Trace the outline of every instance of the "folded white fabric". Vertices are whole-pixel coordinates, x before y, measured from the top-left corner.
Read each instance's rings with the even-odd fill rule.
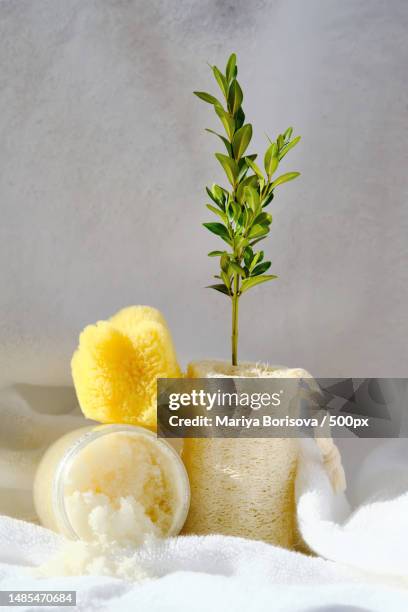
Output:
[[[29,568],[47,560],[50,554],[54,554],[61,541],[60,537],[36,525],[2,516],[0,520],[0,589],[49,590],[65,589],[78,591],[79,610],[137,610],[142,612],[194,610],[198,612],[212,610],[263,611],[269,607],[277,611],[302,611],[335,609],[339,605],[350,605],[352,609],[382,611],[387,608],[397,612],[406,612],[408,605],[408,593],[399,583],[378,584],[377,577],[327,561],[284,550],[259,542],[221,536],[181,537],[149,544],[137,551],[138,560],[150,578],[142,582],[131,583],[106,576],[89,576],[37,579],[31,576]]]
[[[322,557],[363,569],[389,575],[398,575],[408,580],[408,439],[381,441],[362,460],[361,464],[352,466],[348,476],[348,496],[352,503],[343,495],[334,495],[315,444],[309,439],[302,444],[302,453],[296,485],[298,522],[302,536],[312,550]],[[363,440],[351,439],[344,441],[350,452],[350,447],[363,444]]]

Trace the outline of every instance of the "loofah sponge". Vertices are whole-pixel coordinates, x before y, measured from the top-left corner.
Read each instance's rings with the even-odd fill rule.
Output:
[[[182,457],[189,475],[191,490],[191,502],[189,514],[184,527],[184,533],[204,534],[218,533],[262,540],[282,547],[293,548],[296,540],[294,486],[298,456],[297,439],[265,438],[257,439],[233,438],[185,439]],[[305,370],[274,367],[256,363],[244,362],[237,367],[225,362],[207,360],[189,363],[187,376],[193,378],[242,377],[270,378],[281,377],[293,378],[311,376]]]
[[[166,323],[159,311],[147,306],[133,306],[122,310],[107,321],[102,321],[86,327],[80,336],[79,346],[72,359],[72,374],[80,406],[86,417],[104,423],[124,423],[148,427],[152,429],[156,428],[156,382],[159,377],[176,378],[181,376],[171,336]]]

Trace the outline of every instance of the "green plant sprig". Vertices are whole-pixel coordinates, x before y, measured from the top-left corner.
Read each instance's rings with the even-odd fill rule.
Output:
[[[204,223],[205,228],[217,235],[228,245],[229,249],[217,250],[209,253],[209,257],[219,257],[220,271],[215,277],[221,282],[208,286],[232,299],[232,364],[237,366],[238,338],[238,309],[240,296],[254,286],[278,278],[273,274],[266,274],[272,263],[264,260],[264,251],[254,251],[255,245],[266,238],[269,233],[272,222],[272,215],[264,210],[272,201],[276,187],[299,176],[299,172],[288,172],[274,178],[276,172],[282,159],[300,141],[300,136],[292,138],[293,129],[290,127],[274,141],[270,140],[264,156],[264,171],[256,163],[257,154],[245,154],[252,137],[252,125],[245,122],[245,114],[242,107],[243,93],[237,79],[238,71],[234,52],[228,59],[224,75],[215,65],[211,67],[215,79],[222,93],[224,106],[217,98],[206,92],[197,91],[193,93],[202,100],[212,105],[225,130],[225,136],[208,128],[207,131],[219,137],[224,144],[227,154],[215,153],[215,157],[221,165],[230,184],[229,190],[214,183],[211,189],[206,188],[207,193],[213,204],[207,204],[207,208],[218,217],[220,221]]]

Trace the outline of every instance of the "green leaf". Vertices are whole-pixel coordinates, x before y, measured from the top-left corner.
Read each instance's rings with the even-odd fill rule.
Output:
[[[262,236],[267,234],[269,231],[269,227],[264,225],[262,225],[256,224],[258,225],[253,225],[249,233],[248,238],[250,239],[254,238],[258,238]]]
[[[237,160],[240,159],[247,148],[252,137],[252,128],[251,124],[246,124],[236,131],[233,138],[232,143],[232,147],[235,159]]]
[[[224,252],[221,257],[220,262],[220,266],[222,270],[226,273],[228,272],[229,265],[230,263],[230,259],[229,255],[225,252]]]
[[[246,201],[254,213],[257,211],[260,205],[260,201],[258,192],[253,187],[249,186],[246,186],[244,192],[244,196]]]
[[[243,99],[243,93],[241,88],[239,84],[235,78],[231,83],[229,87],[228,96],[228,108],[231,113],[235,115],[241,106]]]
[[[262,236],[254,240],[250,243],[252,247],[256,245],[259,242],[265,239],[267,235],[267,233]]]
[[[292,148],[296,146],[301,139],[301,136],[298,136],[282,148],[279,154],[279,160],[281,160]]]
[[[245,187],[250,186],[256,188],[257,188],[258,184],[258,178],[256,175],[252,175],[242,180],[238,186],[236,194],[237,199],[241,204],[243,200],[245,195]]]
[[[275,275],[266,275],[264,276],[259,276],[253,277],[246,279],[242,282],[241,289],[241,293],[243,293],[256,285],[272,280],[277,278],[277,276]]]
[[[239,236],[235,236],[234,239],[233,246],[236,251],[239,251],[244,248],[248,245],[248,239],[238,235]]]
[[[225,286],[230,290],[231,284],[230,282],[230,278],[226,272],[222,271],[221,272],[221,277],[224,282]]]
[[[230,266],[229,264],[230,273],[231,272],[239,275],[244,278],[246,277],[245,269],[244,271],[238,264],[234,262],[230,262]]]
[[[222,123],[226,131],[228,138],[232,141],[234,133],[235,127],[235,122],[233,118],[222,108],[216,105],[214,108]]]
[[[211,223],[204,223],[203,225],[211,232],[219,236],[223,239],[229,244],[231,244],[231,240],[227,229],[223,224],[214,222],[209,222]]]
[[[227,223],[227,216],[224,212],[217,208],[209,204],[206,204],[206,207],[215,214],[219,217],[220,217],[223,222],[226,223]]]
[[[221,106],[221,104],[218,99],[213,96],[212,95],[205,92],[197,91],[192,92],[199,98],[204,101],[210,104],[214,105]]]
[[[269,148],[271,151],[271,155],[275,157],[277,156],[278,152],[278,147],[276,143],[274,142],[272,142]]]
[[[226,212],[229,220],[232,221],[233,221],[234,213],[233,200],[229,200],[226,206]]]
[[[288,127],[286,131],[284,133],[284,138],[285,142],[290,139],[291,135],[292,135],[293,129],[292,127]]]
[[[262,207],[266,207],[272,200],[274,197],[273,188],[272,190],[268,192],[267,196],[263,201],[262,203]]]
[[[245,160],[248,165],[255,173],[259,178],[264,179],[263,174],[261,170],[258,165],[247,156],[246,155]]]
[[[226,174],[229,181],[233,187],[235,186],[239,172],[237,163],[232,159],[220,153],[216,153],[215,156],[222,166]]]
[[[225,189],[220,186],[216,184],[212,184],[212,192],[217,199],[224,204],[227,199],[229,194],[228,193]]]
[[[245,114],[242,108],[243,107],[240,107],[236,114],[235,119],[236,129],[238,129],[244,125],[245,119]]]
[[[229,155],[232,157],[232,148],[230,143],[225,137],[211,129],[207,128],[205,128],[206,131],[210,133],[215,135],[222,140],[224,144]]]
[[[206,288],[210,288],[222,293],[228,296],[230,296],[230,294],[228,288],[223,284],[214,284],[216,285],[211,285],[206,287]]]
[[[269,179],[273,174],[277,168],[279,163],[279,160],[277,156],[277,148],[276,143],[272,143],[268,148],[265,154],[264,161],[264,167]]]
[[[249,168],[246,163],[244,158],[242,158],[237,161],[239,170],[238,179],[238,183],[242,182],[246,176],[248,172]]]
[[[272,215],[268,214],[269,213],[262,212],[255,218],[254,223],[255,224],[259,224],[263,225],[265,224],[270,225],[272,222]]]
[[[211,191],[208,187],[206,187],[206,191],[209,196],[211,199],[220,209],[224,211],[225,210],[224,195],[222,189],[218,186],[214,184]]]
[[[239,170],[238,181],[239,183],[243,181],[246,176],[249,169],[249,166],[248,166],[244,157],[240,157],[242,158],[238,161]],[[257,156],[256,154],[252,154],[247,156],[254,162]]]
[[[259,264],[253,269],[252,274],[254,276],[258,276],[262,274],[267,271],[270,267],[271,266],[271,262],[264,262]]]
[[[215,250],[217,251],[212,251],[209,253],[208,254],[209,257],[214,257],[223,255],[226,252],[224,251],[219,251]]]
[[[244,260],[247,267],[249,267],[254,257],[254,254],[252,248],[249,246],[248,245],[245,249],[244,254]]]
[[[252,259],[249,266],[249,271],[252,272],[252,271],[258,262],[260,258],[260,254],[259,252],[255,254]]]
[[[225,98],[227,98],[228,91],[228,87],[227,80],[226,78],[216,66],[213,66],[212,68],[214,76]]]
[[[273,189],[277,186],[286,182],[293,180],[299,176],[301,174],[298,172],[290,172],[280,176],[274,181],[272,182],[271,187]]]
[[[232,213],[232,218],[236,223],[239,218],[241,214],[241,206],[238,202],[234,201],[231,203]]]
[[[229,58],[227,62],[226,69],[226,77],[228,82],[229,82],[234,78],[236,65],[236,54],[232,53]]]
[[[279,163],[279,161],[277,157],[271,157],[267,169],[268,178],[270,179],[272,175],[273,175],[277,168]]]

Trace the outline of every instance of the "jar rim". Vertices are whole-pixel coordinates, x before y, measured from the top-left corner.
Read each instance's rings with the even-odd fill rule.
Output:
[[[60,517],[62,530],[70,539],[77,540],[81,539],[71,523],[66,507],[64,490],[66,478],[76,457],[87,445],[104,436],[116,433],[127,433],[152,439],[161,445],[161,451],[171,458],[176,467],[176,471],[182,482],[182,486],[177,489],[185,491],[182,499],[180,495],[179,507],[175,511],[172,524],[166,536],[170,537],[178,534],[182,528],[186,520],[190,504],[190,485],[187,471],[181,458],[177,452],[167,440],[158,437],[154,432],[142,427],[126,424],[101,424],[84,428],[84,433],[67,449],[58,466],[54,475],[52,486],[52,501],[55,515]]]

